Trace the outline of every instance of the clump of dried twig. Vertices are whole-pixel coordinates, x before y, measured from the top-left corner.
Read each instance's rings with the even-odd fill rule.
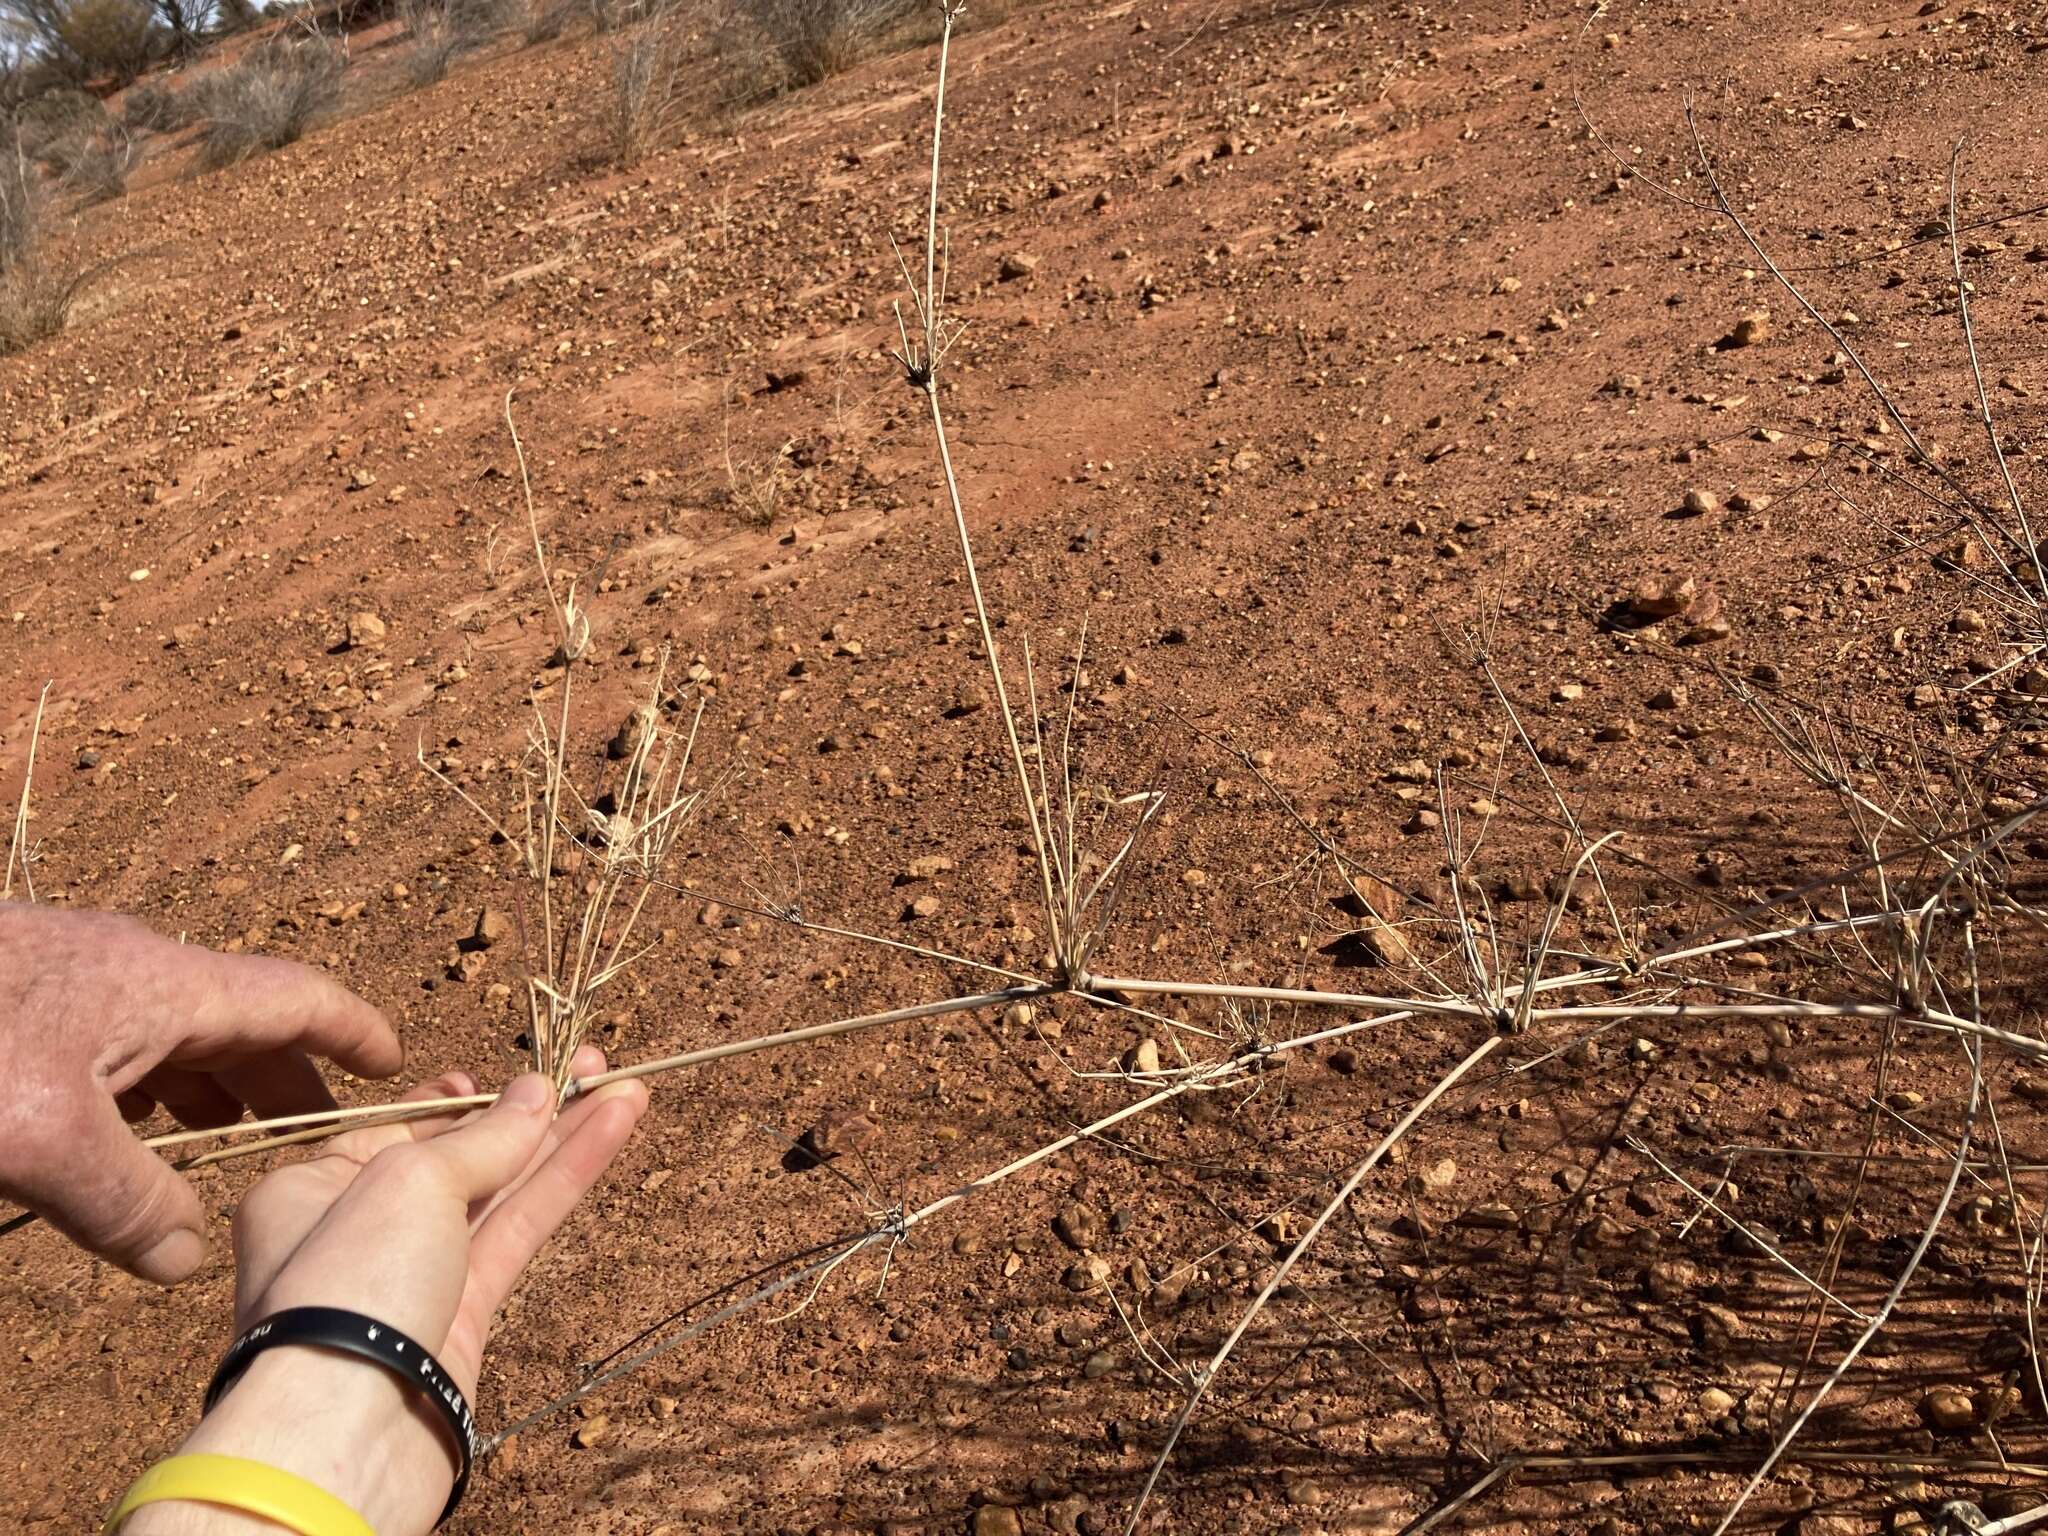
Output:
[[[531,944],[538,961],[528,977],[530,1032],[536,1070],[548,1075],[560,1093],[570,1085],[570,1066],[601,996],[642,954],[638,941],[642,916],[705,795],[689,783],[700,708],[680,733],[667,723],[666,667],[657,668],[645,699],[626,724],[620,776],[606,792],[586,791],[570,770],[575,723],[573,711],[575,668],[591,643],[588,614],[579,606],[573,578],[558,592],[542,538],[529,476],[508,393],[505,417],[518,461],[538,573],[555,620],[560,676],[552,723],[539,698],[535,700],[522,807],[511,819],[492,815],[459,789],[458,794],[519,852],[539,924]]]

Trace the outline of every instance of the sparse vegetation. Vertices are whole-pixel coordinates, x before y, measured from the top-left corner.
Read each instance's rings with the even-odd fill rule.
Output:
[[[53,263],[41,243],[42,194],[35,172],[18,134],[0,129],[0,356],[15,352],[62,331],[78,292],[89,275],[70,272]]]
[[[406,27],[411,47],[406,59],[406,77],[416,89],[442,80],[456,56],[486,43],[500,25],[499,8],[490,0],[401,0],[397,10]]]
[[[4,271],[27,256],[33,248],[38,231],[39,200],[26,153],[17,134],[0,124],[0,271]]]
[[[127,92],[122,103],[122,122],[133,133],[170,133],[182,129],[193,120],[192,104],[187,95],[164,81],[139,82]]]
[[[649,20],[656,19],[673,9],[668,0],[582,0],[582,4],[591,21],[593,30],[600,35],[613,33]]]
[[[253,51],[243,62],[211,79],[204,99],[207,114],[201,156],[208,168],[227,165],[295,143],[311,126],[333,108],[340,96],[344,62],[337,47],[323,38],[303,38],[281,34]]]
[[[1566,346],[1595,348],[1601,341],[1575,300],[1518,333],[1508,300],[1523,281],[1475,264],[1459,268],[1470,283],[1455,313],[1439,288],[1390,260],[1416,301],[1388,306],[1385,349],[1350,326],[1366,263],[1328,249],[1373,228],[1363,222],[1316,239],[1324,218],[1367,201],[1339,183],[1312,220],[1291,206],[1301,187],[1290,164],[1283,180],[1267,177],[1278,155],[1236,159],[1245,142],[1229,139],[1193,214],[1168,196],[1150,248],[1079,216],[1096,173],[1119,189],[1095,205],[1119,223],[1128,186],[1161,187],[1208,150],[1183,134],[1155,158],[1070,170],[1072,145],[1098,143],[1116,98],[1079,106],[1063,148],[1048,150],[1033,126],[1014,157],[975,155],[972,175],[942,189],[939,138],[947,127],[942,54],[928,142],[903,124],[863,121],[822,140],[814,122],[780,161],[749,133],[744,154],[688,169],[694,204],[663,183],[681,176],[612,177],[617,225],[565,264],[563,228],[519,214],[516,255],[489,248],[489,276],[527,285],[529,311],[510,322],[525,355],[560,369],[550,383],[581,405],[616,383],[632,409],[669,410],[674,393],[640,387],[674,373],[679,332],[692,348],[691,374],[722,343],[758,365],[813,370],[808,394],[774,373],[752,424],[752,453],[725,435],[722,473],[670,495],[653,460],[681,436],[694,400],[635,430],[623,411],[566,413],[532,470],[564,512],[551,534],[582,574],[576,580],[551,569],[525,449],[509,417],[517,480],[432,444],[455,417],[450,446],[463,435],[457,412],[406,406],[406,439],[383,429],[396,401],[455,392],[420,387],[426,360],[475,356],[478,370],[496,359],[481,343],[506,339],[500,329],[456,336],[444,278],[479,277],[478,249],[433,231],[433,268],[392,260],[349,271],[372,281],[342,292],[325,274],[297,291],[269,293],[269,275],[234,282],[236,359],[207,347],[177,359],[203,387],[261,353],[257,395],[285,402],[334,354],[383,375],[373,395],[333,413],[280,409],[266,428],[237,424],[252,440],[240,459],[282,445],[319,451],[292,462],[312,464],[317,519],[332,510],[322,485],[405,537],[403,560],[446,558],[436,526],[469,538],[503,497],[522,493],[534,564],[512,570],[491,524],[482,545],[484,587],[495,596],[466,613],[459,657],[439,637],[409,635],[388,666],[337,644],[325,613],[303,635],[303,660],[277,654],[290,632],[271,625],[224,657],[221,677],[254,653],[279,733],[267,748],[279,758],[322,750],[298,725],[329,695],[353,698],[402,665],[442,681],[418,691],[421,767],[486,816],[490,843],[422,817],[415,841],[393,842],[378,872],[351,830],[332,885],[308,883],[299,898],[334,899],[303,937],[341,946],[380,920],[343,883],[372,895],[391,875],[415,882],[411,859],[431,860],[432,895],[399,886],[381,917],[389,936],[352,953],[354,964],[433,967],[447,942],[462,945],[458,903],[481,892],[478,948],[448,953],[449,981],[479,991],[522,950],[528,970],[491,988],[514,1004],[534,1062],[570,1097],[601,1082],[569,1078],[576,1045],[633,991],[649,990],[656,1008],[680,1014],[668,989],[702,974],[734,988],[734,1011],[715,1020],[730,1025],[747,995],[734,985],[784,934],[830,934],[831,945],[884,947],[942,964],[938,1000],[830,1021],[757,1041],[733,1038],[746,1031],[679,1024],[688,1052],[655,1058],[676,1041],[644,1048],[616,1076],[661,1072],[840,1032],[978,1014],[990,1039],[932,1036],[922,1063],[898,1063],[932,1075],[931,1122],[902,1117],[904,1153],[886,1173],[914,1186],[867,1203],[851,1236],[841,1224],[804,1233],[811,1249],[765,1263],[747,1252],[745,1280],[719,1276],[718,1309],[697,1305],[684,1327],[646,1342],[665,1323],[578,1372],[572,1393],[540,1414],[602,1388],[704,1328],[790,1289],[807,1286],[815,1299],[837,1267],[862,1252],[885,1264],[912,1230],[1053,1157],[1075,1204],[1051,1222],[1069,1254],[1043,1240],[1049,1210],[1011,1208],[1034,1238],[999,1242],[979,1263],[976,1288],[1001,1264],[1004,1287],[977,1288],[971,1349],[982,1350],[980,1326],[1007,1310],[1047,1308],[1017,1350],[1043,1379],[1028,1386],[1058,1412],[1070,1401],[1055,1394],[1089,1389],[1130,1402],[1114,1440],[1105,1500],[1133,1498],[1133,1530],[1149,1499],[1175,1528],[1208,1529],[1213,1471],[1244,1446],[1247,1478],[1312,1469],[1336,1488],[1354,1426],[1411,1396],[1415,1417],[1384,1442],[1413,1448],[1385,1459],[1418,1497],[1451,1499],[1407,1531],[1500,1496],[1525,1462],[1579,1458],[1590,1443],[1604,1469],[1584,1487],[1646,1483],[1681,1455],[1707,1457],[1715,1478],[1753,1477],[1728,1522],[1824,1403],[1832,1415],[1880,1353],[1873,1395],[1881,1399],[1884,1433],[1905,1433],[1901,1465],[1954,1481],[1995,1431],[2023,1451],[2020,1434],[2038,1431],[2040,1372],[2030,1352],[2040,1288],[2039,1163],[2014,1162],[2034,1155],[2048,1084],[2032,971],[2047,918],[2031,882],[2041,845],[2031,839],[2048,791],[2033,764],[2048,757],[2048,577],[2024,493],[2037,466],[1992,418],[2001,388],[2020,401],[2039,397],[2027,357],[2002,357],[1986,379],[1971,331],[1973,304],[2011,304],[2018,250],[1988,239],[1975,249],[1952,177],[1945,212],[1935,230],[1954,280],[1911,295],[1932,309],[1953,301],[1984,444],[1972,451],[1917,439],[1903,397],[1898,405],[1871,379],[1872,401],[1824,412],[1821,389],[1854,382],[1896,312],[1837,326],[1836,285],[1854,277],[1794,278],[1741,222],[1764,197],[1731,169],[1725,193],[1701,145],[1697,176],[1680,189],[1713,202],[1694,211],[1729,221],[1741,233],[1740,271],[1767,274],[1839,354],[1830,386],[1813,385],[1812,358],[1780,372],[1766,350],[1723,361],[1712,340],[1721,323],[1695,328],[1681,351],[1687,375],[1594,398],[1593,436],[1561,441],[1530,433],[1557,462],[1526,472],[1585,492],[1598,511],[1569,511],[1545,485],[1531,507],[1557,532],[1529,534],[1495,515],[1505,457],[1495,456],[1573,374],[1556,359]],[[1730,636],[1717,599],[1711,613],[1691,579],[1665,581],[1660,571],[1603,617],[1613,566],[1589,535],[1611,532],[1631,503],[1646,455],[1708,442],[1703,428],[1688,425],[1680,401],[1733,415],[1713,441],[1724,465],[1749,451],[1745,472],[1805,497],[1802,519],[1831,494],[1891,513],[1884,481],[1898,481],[1942,515],[1915,522],[1910,507],[1895,536],[1916,581],[1972,596],[1990,612],[1933,618],[1934,635],[1900,629],[1854,659],[1898,692],[1925,678],[1922,720],[1941,719],[1934,731],[1883,713],[1886,701],[1873,689],[1875,724],[1800,703],[1760,625],[1749,652],[1707,649]],[[824,78],[867,52],[920,36],[922,18],[883,0],[859,8],[806,0],[737,0],[710,36],[710,59],[700,16],[594,0],[610,70],[605,134],[615,160],[629,166],[670,143],[713,79],[703,66],[719,60],[723,93],[743,106]],[[746,724],[777,771],[768,794],[789,800],[739,807],[780,853],[814,861],[809,889],[765,893],[708,843],[721,786],[698,783],[696,698],[716,700],[706,718],[749,709],[751,688],[779,694],[785,712]],[[51,187],[17,143],[0,176],[0,353],[61,329],[79,281],[59,277],[37,240],[37,192]],[[1908,1369],[1918,1369],[1920,1344],[1895,1329],[1888,1353],[1866,1348],[1916,1306],[1919,1318],[1975,1349],[1983,1332],[1999,1347],[1976,1396],[1949,1402],[1941,1441],[1913,1428]],[[1286,650],[1331,619],[1343,627],[1383,597],[1401,629],[1425,610],[1451,658],[1440,677],[1420,667],[1427,702],[1407,704],[1398,679],[1341,705],[1332,680],[1347,686],[1386,657],[1414,646],[1420,628],[1398,640],[1355,639],[1291,659]],[[1186,286],[1182,311],[1200,318],[1140,359],[1134,324],[1151,279],[1122,281],[1086,329],[1044,324],[1055,295],[1087,289],[1081,264],[1131,259]],[[761,564],[759,658],[730,667],[674,662],[668,647],[730,621],[716,603],[697,607],[697,590],[745,583],[765,544],[718,526],[720,518],[761,530],[781,520],[791,549]],[[1676,324],[1652,308],[1669,286],[1635,282],[1656,257],[1618,256],[1613,284],[1590,278],[1592,261],[1565,260],[1546,275],[1597,311],[1609,347],[1647,348],[1658,324]],[[1564,550],[1585,567],[1560,569],[1546,595],[1533,580],[1505,611],[1555,626],[1559,646],[1525,658],[1494,626],[1510,629],[1467,547],[1447,535],[1485,544],[1484,556],[1514,552],[1513,538],[1534,537],[1546,562]],[[889,348],[898,365],[876,385],[870,426],[835,388],[836,435],[850,446],[839,456],[816,453],[803,413],[821,411],[815,361],[828,344],[869,368]],[[842,965],[800,967],[773,955],[771,1006],[793,1001],[823,1016],[875,1005],[850,997],[857,986],[902,986],[900,976]],[[1184,750],[1183,724],[1221,759],[1227,778],[1201,764],[1193,813],[1169,812],[1164,780],[1131,781],[1141,758],[1128,754],[1138,721],[1167,739],[1166,752]],[[404,591],[390,545],[296,562],[288,601],[314,611],[358,582]],[[152,549],[195,527],[167,558],[191,559],[194,589],[225,607],[228,561],[202,556],[210,531],[186,504],[136,518]],[[866,234],[826,183],[890,181],[930,156],[925,201]],[[1493,375],[1474,376],[1469,424],[1432,398],[1453,367],[1514,363],[1535,401],[1523,425],[1483,414],[1501,397]],[[1853,621],[1866,640],[1893,627],[1864,569],[1833,572],[1853,579],[1791,613],[1817,635],[1823,620],[1872,599]],[[445,4],[406,10],[418,82],[441,78],[465,25]],[[39,127],[43,161],[83,191],[91,146],[112,144],[105,124],[81,111],[81,125]],[[930,822],[902,817],[914,834],[933,831],[896,882],[876,848],[829,863],[856,833],[880,845],[885,795]],[[1691,547],[1703,561],[1718,544],[1728,608],[1745,624],[1768,605],[1736,580],[1762,585],[1729,547],[1759,535],[1735,522]],[[251,60],[174,94],[173,106],[212,118],[248,117]],[[949,1370],[939,1339],[903,1351],[894,1366],[862,1349],[879,1391],[916,1392]],[[407,832],[417,787],[396,785],[380,770],[345,792],[372,807],[361,833]],[[1021,210],[1020,223],[1036,226],[1047,170],[1076,181],[1060,188],[1058,247],[1050,236],[1018,258],[997,214]],[[1070,621],[1078,637],[1068,683],[1047,689],[1042,658],[1035,678],[1027,628]],[[215,498],[219,555],[246,525],[238,493],[291,489],[257,470],[239,484],[205,483],[200,496]],[[1618,1418],[1573,1418],[1566,1375],[1546,1375],[1556,1354],[1631,1417],[1627,1438],[1614,1438]],[[1229,248],[1218,246],[1225,171],[1247,186],[1226,233],[1273,200],[1288,220]],[[805,1115],[830,1102],[844,1063],[815,1056],[760,1095],[809,1094]],[[286,115],[287,132],[248,127],[213,164],[296,139],[335,97],[338,60],[324,102]],[[1174,725],[1139,707],[1147,683],[1119,662],[1180,672],[1159,690],[1185,685],[1197,697]],[[145,662],[166,641],[146,603],[129,602],[96,643],[134,645]],[[72,622],[110,583],[101,550],[68,549]],[[1087,441],[1042,446],[1095,408],[1074,403],[1153,393],[1164,403],[1088,424]],[[824,927],[862,900],[889,900],[901,923],[895,939]],[[743,888],[747,906],[720,891],[719,900],[672,929],[665,910],[686,879]],[[1017,1092],[1013,1113],[987,1099],[973,1073],[1029,1061],[1033,1093]],[[1667,811],[1668,802],[1635,803],[1636,784],[1669,786],[1669,758],[1708,811]],[[166,670],[190,677],[233,628],[186,632]],[[1672,250],[1624,221],[1656,215],[1596,210],[1612,249]],[[1019,1482],[1049,1474],[1079,1487],[1104,1464],[1029,1454]],[[1144,1180],[1144,1224],[1120,1245],[1118,1169]],[[1694,680],[1693,713],[1718,679],[1737,706],[1711,720],[1688,717],[1684,687],[1663,685],[1665,671]],[[1516,353],[1429,356],[1501,319],[1494,340],[1515,336]],[[585,597],[628,626],[624,651],[593,649]],[[650,1197],[602,1219],[648,1224],[627,1236],[653,1252],[663,1216]],[[1340,992],[1329,969],[1315,969],[1324,937],[1374,980]],[[1912,645],[1953,644],[1958,671],[1939,686],[1909,656]],[[1283,925],[1245,905],[1226,912],[1225,878],[1257,887],[1257,899],[1285,903]],[[559,35],[563,11],[536,0],[519,23],[530,42]],[[56,729],[66,763],[99,721],[68,707]],[[507,709],[530,710],[526,752],[506,760],[499,744]],[[976,102],[980,124],[1031,95],[1005,80]],[[628,711],[609,749],[588,729],[589,704]],[[243,870],[273,867],[282,841],[264,819]],[[1301,714],[1262,711],[1295,686],[1269,680],[1282,665],[1310,678],[1294,696]],[[1285,381],[1325,374],[1354,381],[1336,403]],[[1813,1324],[1768,1335],[1788,1293],[1809,1307]],[[997,1536],[1049,1528],[1048,1511],[1014,1520],[973,1520]],[[1681,255],[1701,285],[1723,280],[1691,233]],[[898,271],[909,289],[893,315],[876,298],[881,268]],[[299,68],[302,40],[265,46],[260,69]],[[880,1120],[898,1090],[844,1074]],[[1241,391],[1218,357],[1256,362],[1269,383]],[[1602,1390],[1623,1374],[1655,1370],[1658,1396]],[[1742,1388],[1784,1364],[1767,1409],[1720,1384]],[[1046,1371],[1040,1333],[1078,1352],[1072,1370]],[[855,561],[872,557],[896,590],[845,581]],[[1059,527],[1039,509],[1025,510],[1034,497],[1103,525]],[[933,522],[943,520],[958,538],[940,570],[930,553]],[[377,227],[380,204],[350,195],[349,228]],[[1815,441],[1766,452],[1782,433],[1768,422],[1796,420]],[[429,326],[448,326],[426,346],[388,346],[382,319],[416,340]],[[906,470],[906,426],[923,425],[930,457]],[[1737,1487],[1685,1494],[1686,1514],[1704,1531],[1710,1519],[1694,1513]],[[1671,723],[1664,745],[1631,746],[1641,719]],[[1391,563],[1405,536],[1444,542],[1422,558]],[[124,739],[124,772],[147,767],[148,736]],[[714,315],[726,292],[753,306],[719,331]],[[1031,479],[1002,456],[1021,447],[1048,485],[1005,483]],[[165,889],[204,904],[186,869],[173,868]],[[1718,515],[1720,504],[1705,491],[1688,493],[1687,517]],[[1015,345],[1008,326],[1027,339],[1027,368],[1009,371],[1003,351]],[[985,594],[970,527],[984,558],[1007,549]],[[1922,1265],[1958,1281],[1906,1294]],[[1593,378],[1565,398],[1560,415],[1587,412]],[[1015,301],[1044,261],[1036,316]],[[1749,329],[1730,346],[1764,347],[1762,315],[1739,322]],[[1232,729],[1257,729],[1282,753],[1227,740]],[[1029,403],[1038,386],[1067,375],[1051,409]],[[1286,1502],[1323,1504],[1316,1486],[1289,1481]],[[500,639],[524,630],[527,655],[493,656]],[[241,930],[249,916],[232,908],[194,913]],[[1059,1529],[1115,1529],[1098,1508]],[[1375,195],[1392,202],[1402,173],[1391,161]],[[403,209],[432,180],[410,183],[382,207]],[[837,1319],[820,1328],[805,1348],[843,1341]],[[1803,529],[1784,536],[1786,564],[1809,548]],[[1147,387],[1124,389],[1115,348],[1133,349],[1128,375]],[[681,536],[665,528],[667,508],[681,507],[692,521]],[[659,328],[659,353],[631,334],[634,321]],[[1310,1404],[1295,1438],[1266,1434]],[[1403,439],[1392,412],[1413,406],[1417,431]],[[949,206],[964,220],[956,250],[941,218]],[[1565,454],[1600,441],[1599,462],[1583,466]],[[517,104],[531,118],[553,94],[537,89]],[[1533,287],[1518,303],[1539,314],[1554,301]],[[303,838],[311,806],[274,831]],[[1301,278],[1277,292],[1268,257]],[[1178,1443],[1194,1477],[1167,1480]],[[982,970],[995,990],[967,995],[969,969]],[[115,461],[124,494],[147,472]],[[1566,707],[1588,692],[1604,713],[1576,715]],[[293,330],[318,304],[334,325]],[[590,211],[585,199],[563,197],[565,223]],[[1422,223],[1395,227],[1391,237],[1427,241]],[[1419,1359],[1424,1390],[1409,1391],[1401,1376]],[[1349,136],[1348,104],[1332,101],[1329,116]],[[1183,111],[1169,86],[1145,105]],[[1771,1171],[1776,1159],[1798,1157],[1796,1180]],[[1904,272],[1913,258],[1893,244],[1882,256]],[[1757,813],[1749,834],[1715,819]],[[1146,439],[1169,412],[1187,425]],[[1868,1127],[1859,1144],[1839,1134],[1860,1117]],[[1461,713],[1453,696],[1476,693],[1483,707]],[[426,595],[448,616],[446,580]],[[841,163],[869,170],[858,177],[818,170]],[[247,186],[224,189],[246,217]],[[835,797],[873,794],[853,814]],[[334,423],[350,413],[346,459]],[[217,720],[257,706],[228,699]],[[358,744],[387,726],[362,720]],[[1134,494],[1130,513],[1117,511],[1111,496]],[[1090,640],[1089,615],[1114,637]],[[1861,567],[1871,550],[1852,546],[1848,562]],[[164,1139],[174,1145],[212,1132],[181,1132]],[[1344,438],[1347,421],[1358,422],[1360,447]],[[1575,193],[1580,165],[1556,186]],[[875,531],[873,557],[860,555],[860,540]],[[679,1137],[704,1123],[677,1116]],[[933,809],[955,789],[964,805]],[[18,814],[16,843],[25,845],[26,813]],[[1022,1140],[992,1156],[998,1136]],[[617,690],[632,657],[629,697]],[[957,1151],[922,1133],[942,1129]],[[1271,819],[1249,808],[1268,795]],[[1253,843],[1250,857],[1218,844]],[[428,173],[447,174],[448,160],[427,163]],[[1349,791],[1329,790],[1343,776],[1357,780]],[[1278,306],[1271,324],[1252,305]],[[1288,1459],[1261,1459],[1274,1442]]]
[[[781,63],[790,89],[817,83],[852,66],[870,53],[917,9],[915,0],[737,0],[738,11],[752,22]]]
[[[100,99],[74,86],[58,85],[37,92],[15,112],[12,129],[15,144],[30,160],[45,162],[52,146],[103,131],[113,119]]]
[[[553,41],[561,36],[574,9],[574,0],[525,0],[521,29],[524,41],[530,45]]]
[[[55,171],[62,186],[88,203],[108,202],[125,195],[127,179],[141,157],[140,145],[124,126],[110,123],[99,131],[58,141],[47,148],[44,160]]]
[[[606,98],[604,124],[607,152],[614,163],[628,168],[671,140],[684,120],[684,73],[688,45],[686,32],[670,11],[646,21],[612,45],[610,61],[610,91]]]
[[[0,356],[16,352],[63,331],[75,302],[89,275],[58,267],[43,251],[35,250],[0,271]]]
[[[165,52],[170,41],[150,7],[139,0],[73,0],[56,23],[56,39],[84,74],[127,83]]]
[[[731,0],[711,31],[712,47],[718,61],[717,88],[722,106],[737,111],[822,81],[887,48],[931,40],[929,29],[916,26],[925,9],[913,0]]]

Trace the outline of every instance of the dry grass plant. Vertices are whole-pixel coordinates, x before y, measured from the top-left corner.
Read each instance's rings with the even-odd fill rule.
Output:
[[[340,99],[346,60],[341,47],[317,32],[285,31],[266,40],[233,67],[208,78],[203,106],[206,113],[199,157],[207,168],[219,168],[293,144],[334,109]]]
[[[62,331],[81,292],[103,269],[64,266],[51,256],[43,243],[43,192],[31,167],[26,147],[18,134],[0,132],[0,357],[19,351]]]
[[[193,120],[193,111],[185,94],[165,81],[151,80],[138,83],[125,94],[122,104],[122,122],[132,133],[171,133],[182,129]]]
[[[89,206],[119,199],[126,194],[128,178],[143,156],[140,143],[123,124],[111,123],[102,131],[52,145],[45,159],[58,173],[60,186]]]
[[[552,725],[542,699],[535,696],[522,804],[516,816],[502,817],[486,810],[420,758],[421,766],[455,790],[520,857],[539,924],[531,945],[539,963],[528,972],[528,1003],[534,1066],[564,1095],[570,1084],[570,1065],[606,989],[637,961],[644,911],[705,798],[705,791],[688,787],[701,704],[680,732],[668,723],[667,664],[656,668],[645,698],[626,724],[622,770],[608,791],[585,791],[571,771],[576,667],[590,649],[590,625],[571,578],[558,589],[544,546],[525,456],[508,393],[504,413],[518,463],[537,575],[554,617],[559,677]]]
[[[691,35],[684,11],[670,2],[649,8],[646,15],[601,31],[623,31],[609,46],[610,89],[604,100],[603,128],[608,159],[627,169],[675,141],[689,117],[687,80],[691,58]]]

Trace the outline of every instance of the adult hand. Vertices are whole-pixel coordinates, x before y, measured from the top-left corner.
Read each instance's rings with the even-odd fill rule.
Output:
[[[231,1124],[246,1108],[263,1117],[321,1110],[334,1104],[310,1056],[326,1057],[359,1076],[387,1077],[402,1067],[402,1047],[385,1016],[320,971],[278,959],[227,955],[172,942],[124,916],[0,902],[0,1196],[33,1208],[77,1242],[142,1277],[167,1285],[187,1277],[205,1257],[204,1219],[196,1195],[169,1164],[143,1146],[127,1125],[161,1104],[186,1126]]]
[[[360,1312],[408,1334],[430,1351],[472,1398],[493,1317],[534,1255],[610,1163],[647,1106],[645,1089],[625,1081],[576,1099],[556,1117],[547,1080],[529,1074],[515,1080],[492,1107],[457,1120],[445,1117],[356,1131],[327,1142],[321,1155],[270,1174],[246,1197],[235,1219],[237,1331],[290,1306],[332,1306]],[[382,1366],[314,1348],[286,1345],[261,1354],[179,1449],[249,1458],[305,1476],[350,1504],[382,1536],[429,1532],[449,1494],[455,1467],[445,1425]],[[261,1521],[198,1505],[148,1505],[130,1518],[122,1536],[183,1536],[272,1529]],[[457,1096],[477,1091],[466,1074],[450,1074],[407,1097]],[[579,1077],[604,1070],[602,1053],[585,1046],[573,1066]]]

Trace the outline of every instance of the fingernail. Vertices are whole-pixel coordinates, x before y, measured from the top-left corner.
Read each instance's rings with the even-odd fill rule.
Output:
[[[552,1089],[547,1079],[537,1074],[526,1074],[514,1080],[501,1094],[500,1101],[528,1113],[544,1112],[551,1105]]]
[[[189,1277],[205,1258],[206,1245],[201,1233],[181,1227],[166,1235],[136,1260],[136,1270],[142,1277],[160,1285],[173,1285]]]

